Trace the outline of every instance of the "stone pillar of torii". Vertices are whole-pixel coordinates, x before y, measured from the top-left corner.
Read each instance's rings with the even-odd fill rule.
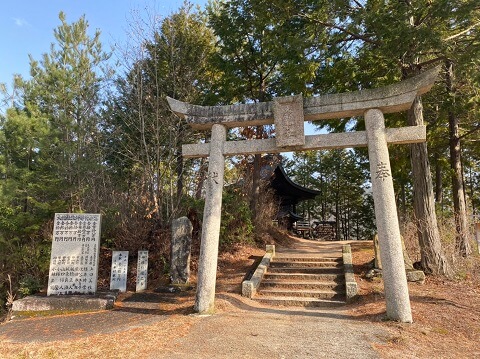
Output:
[[[388,144],[406,144],[426,141],[426,126],[412,126],[396,128],[385,128],[384,114],[408,110],[416,97],[430,90],[438,76],[439,68],[434,68],[410,79],[381,88],[307,98],[300,95],[275,98],[273,101],[225,106],[198,106],[167,98],[172,111],[185,119],[192,128],[212,131],[210,143],[182,145],[182,155],[188,158],[209,157],[209,162],[201,241],[195,309],[198,313],[205,314],[214,313],[215,288],[224,174],[225,156],[341,148],[368,147],[375,213],[383,272],[387,317],[403,322],[412,322],[412,318],[393,185],[388,148]],[[312,135],[304,136],[304,121],[344,118],[364,115],[366,126],[366,131]],[[275,124],[276,138],[235,141],[226,141],[227,128],[264,125]]]

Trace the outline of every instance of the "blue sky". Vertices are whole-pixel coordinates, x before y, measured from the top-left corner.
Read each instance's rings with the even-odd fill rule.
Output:
[[[68,24],[77,21],[84,13],[92,33],[97,29],[102,31],[101,39],[102,43],[107,50],[116,43],[120,44],[125,42],[129,22],[132,18],[132,11],[142,11],[146,8],[153,10],[161,16],[167,16],[178,9],[183,4],[183,0],[144,0],[140,1],[128,0],[0,0],[0,32],[2,36],[0,42],[0,83],[5,83],[9,88],[12,83],[14,74],[20,74],[25,78],[29,78],[29,53],[35,60],[40,60],[42,54],[50,52],[50,44],[55,41],[52,31],[61,24],[58,15],[61,10],[66,14]],[[208,0],[189,0],[194,4],[198,4],[203,7]]]
[[[146,8],[162,16],[167,16],[180,8],[184,0],[32,0],[0,0],[0,33],[2,37],[0,41],[0,83],[7,84],[7,89],[11,90],[14,74],[20,74],[25,78],[29,78],[29,54],[36,60],[41,60],[41,54],[50,52],[50,43],[55,42],[53,30],[61,24],[58,16],[61,11],[65,12],[68,24],[76,21],[84,14],[92,34],[97,29],[101,29],[101,40],[106,51],[116,44],[122,45],[127,42],[127,34],[129,23],[132,19],[132,12],[138,11],[142,12]],[[207,4],[209,0],[189,0],[193,4],[197,4],[203,7]],[[306,122],[306,130],[309,134],[314,132],[313,126]]]

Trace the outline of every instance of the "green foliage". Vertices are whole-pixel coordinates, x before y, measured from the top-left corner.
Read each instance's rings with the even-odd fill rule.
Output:
[[[217,37],[217,52],[213,63],[219,74],[215,89],[218,96],[218,102],[226,104],[267,101],[276,96],[303,93],[306,97],[312,93],[312,86],[316,71],[320,64],[318,59],[323,53],[318,46],[324,40],[322,31],[315,31],[315,27],[305,17],[295,16],[296,1],[233,0],[226,2],[215,2],[208,7],[209,24]],[[255,224],[259,229],[260,211],[261,203],[265,201],[260,190],[260,174],[261,162],[260,155],[255,155],[254,160],[253,171],[245,176],[250,185],[250,207],[254,217]],[[267,138],[272,136],[274,129],[270,126],[245,127],[234,133],[239,138]],[[249,165],[249,160],[239,161],[246,174]],[[314,5],[314,8],[320,11],[321,5]]]
[[[41,164],[48,167],[50,174],[58,179],[56,198],[67,201],[69,211],[83,211],[98,207],[98,194],[92,190],[105,182],[98,176],[103,173],[100,168],[102,160],[100,147],[101,135],[100,131],[102,122],[98,115],[102,100],[102,85],[107,78],[103,72],[104,66],[110,55],[103,51],[98,30],[91,37],[88,33],[88,23],[83,15],[77,22],[67,23],[65,13],[60,13],[59,17],[61,24],[54,32],[56,43],[52,44],[50,53],[45,53],[40,61],[30,59],[32,80],[25,82],[25,106],[28,112],[44,121],[48,129],[43,135],[44,146],[37,150],[43,155]]]
[[[0,256],[0,277],[12,276],[14,290],[19,290],[23,296],[38,291],[46,282],[50,255],[52,219],[55,212],[98,210],[101,199],[97,191],[106,181],[100,179],[102,172],[100,168],[102,161],[99,149],[99,133],[101,128],[98,113],[101,102],[101,91],[102,85],[101,66],[109,57],[102,50],[98,30],[92,38],[87,33],[88,23],[83,16],[78,22],[67,24],[64,13],[59,13],[61,24],[54,32],[56,43],[51,46],[50,53],[43,55],[39,62],[31,58],[31,79],[27,81],[15,76],[15,92],[17,96],[0,121],[0,252],[9,254]]]
[[[18,291],[21,295],[23,297],[30,295],[32,295],[39,292],[43,286],[42,282],[41,284],[39,280],[39,279],[34,277],[30,275],[25,275],[19,282],[19,287]]]
[[[319,93],[341,92],[382,86],[412,76],[425,69],[435,65],[453,64],[453,74],[443,70],[437,84],[424,98],[424,119],[427,124],[430,160],[436,173],[435,180],[436,198],[444,213],[453,213],[448,207],[453,205],[460,191],[453,189],[452,182],[462,182],[461,174],[452,172],[448,167],[463,167],[466,173],[478,173],[473,162],[468,160],[459,165],[459,157],[449,153],[453,142],[462,141],[462,154],[464,159],[478,157],[480,148],[477,141],[473,140],[478,133],[479,87],[478,64],[480,57],[480,29],[478,25],[479,13],[478,1],[470,0],[457,2],[445,0],[388,2],[376,0],[361,1],[334,1],[328,8],[328,16],[312,12],[310,2],[299,4],[295,14],[306,17],[320,28],[328,32],[329,47],[325,61],[318,69],[315,85]],[[413,193],[412,179],[407,150],[391,148],[392,170],[395,180],[395,188],[401,207],[402,217],[407,218],[406,214],[411,208]],[[333,131],[345,131],[350,123],[350,129],[363,130],[362,120],[346,118],[338,121],[324,121],[317,124]],[[387,116],[387,126],[392,127],[406,125],[406,114]],[[455,134],[453,122],[459,123],[459,133]],[[469,176],[474,184],[475,175]],[[473,200],[473,207],[478,208]]]
[[[315,31],[314,26],[303,17],[296,16],[296,5],[294,1],[271,2],[262,0],[232,0],[234,1],[213,3],[208,9],[209,23],[218,38],[218,51],[215,64],[222,73],[217,90],[221,99],[226,102],[265,101],[276,95],[284,95],[303,92],[306,96],[310,91],[312,82],[319,64],[318,58],[321,54],[318,45],[323,43],[322,32]],[[320,4],[314,8],[320,9]]]
[[[252,220],[252,214],[249,206],[249,202],[247,197],[243,195],[240,189],[233,186],[229,186],[223,191],[222,213],[220,235],[220,242],[222,246],[227,246],[237,243],[253,243],[254,237],[253,239],[254,226]]]

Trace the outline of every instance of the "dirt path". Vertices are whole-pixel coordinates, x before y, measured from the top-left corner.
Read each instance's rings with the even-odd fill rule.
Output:
[[[150,356],[162,358],[311,358],[377,358],[378,354],[372,349],[372,343],[384,342],[385,335],[383,331],[371,328],[367,325],[354,321],[342,311],[313,311],[289,309],[279,309],[247,307],[243,303],[242,308],[231,309],[221,314],[204,318],[197,322],[186,336],[176,339],[161,356]],[[230,303],[234,302],[235,298],[223,298]]]
[[[32,353],[31,358],[55,357],[62,358],[99,357],[97,351],[105,358],[115,357],[115,348],[125,353],[123,357],[172,358],[256,358],[260,357],[277,358],[374,358],[378,357],[371,344],[384,342],[387,336],[384,331],[353,319],[344,310],[312,310],[293,308],[271,308],[259,306],[254,302],[233,294],[224,293],[217,296],[218,313],[212,316],[178,315],[173,316],[150,313],[141,304],[136,310],[132,307],[106,312],[27,319],[10,322],[0,326],[0,338],[4,347],[0,346],[0,358],[17,358],[20,352],[25,351]],[[81,351],[64,351],[68,348],[82,347],[86,340],[96,344],[95,352],[84,346]],[[155,331],[159,336],[156,343],[149,340],[143,341],[147,335],[153,336]],[[128,349],[128,354],[122,346],[121,343],[138,342]],[[103,346],[105,351],[101,350],[103,340],[111,343]],[[50,356],[40,354],[47,349]],[[121,338],[119,343],[116,338]]]

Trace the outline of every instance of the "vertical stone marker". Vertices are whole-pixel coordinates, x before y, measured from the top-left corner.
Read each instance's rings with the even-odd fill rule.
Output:
[[[118,290],[122,292],[126,292],[127,279],[128,265],[128,251],[113,251],[112,254],[111,280],[110,285],[110,290]]]
[[[138,252],[137,269],[136,288],[136,292],[140,292],[146,290],[147,288],[148,266],[148,251],[146,250],[141,250],[139,251]]]
[[[171,270],[170,275],[172,284],[179,285],[184,285],[189,283],[190,271],[190,266],[191,248],[193,225],[187,217],[182,217],[172,221],[172,232],[171,255]]]
[[[84,294],[95,294],[97,286],[100,233],[100,228],[101,218],[100,214],[79,214],[57,213],[54,220],[54,226],[47,295]]]

